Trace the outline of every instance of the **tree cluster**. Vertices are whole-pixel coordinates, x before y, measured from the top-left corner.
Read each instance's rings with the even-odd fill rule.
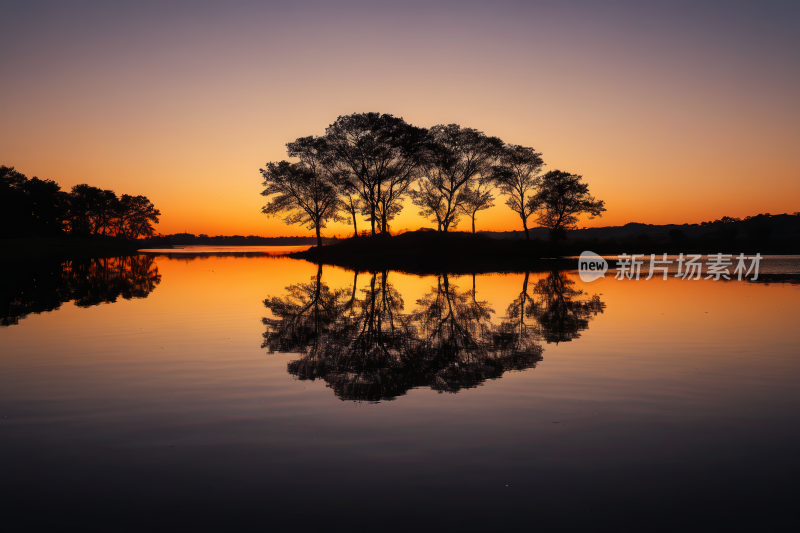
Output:
[[[287,144],[287,154],[299,162],[270,162],[261,171],[265,188],[262,194],[270,199],[261,212],[273,216],[281,215],[288,224],[298,223],[316,231],[318,246],[321,242],[321,230],[331,221],[343,221],[353,225],[354,236],[358,236],[358,217],[369,223],[371,235],[388,233],[391,221],[404,209],[403,201],[408,197],[420,210],[420,214],[436,223],[438,231],[447,232],[455,228],[463,215],[471,219],[474,234],[477,213],[493,206],[495,191],[506,197],[506,205],[519,215],[528,239],[528,219],[536,213],[539,224],[550,229],[553,239],[563,239],[566,231],[575,227],[579,215],[601,216],[605,205],[591,196],[581,176],[556,170],[541,174],[544,163],[540,153],[529,147],[505,144],[501,139],[455,124],[435,126],[429,129],[417,127],[389,114],[364,113],[339,117],[320,137],[302,137]]]
[[[37,177],[28,178],[11,167],[0,166],[0,237],[14,237],[76,235],[105,235],[128,239],[152,236],[155,232],[153,225],[158,223],[160,212],[146,196],[133,196],[125,194],[119,197],[112,190],[105,190],[85,184],[75,185],[70,192],[62,191],[59,185],[51,180],[42,180]]]

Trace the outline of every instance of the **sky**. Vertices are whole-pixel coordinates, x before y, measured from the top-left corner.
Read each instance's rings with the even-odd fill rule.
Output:
[[[604,200],[608,210],[601,219],[581,220],[579,226],[680,223],[800,211],[800,3],[794,2],[333,2],[48,2],[0,0],[2,83],[0,87],[0,162],[25,174],[56,181],[65,189],[84,182],[122,194],[146,194],[163,213],[157,231],[218,235],[309,235],[311,231],[262,214],[262,169],[267,162],[287,159],[285,144],[301,136],[320,135],[339,115],[375,111],[398,116],[417,126],[456,123],[541,151],[548,169],[581,174],[595,197]],[[477,215],[478,230],[521,230],[521,223],[499,197],[492,208]],[[391,228],[396,231],[432,226],[409,201]],[[323,233],[346,235],[350,226],[332,223]]]

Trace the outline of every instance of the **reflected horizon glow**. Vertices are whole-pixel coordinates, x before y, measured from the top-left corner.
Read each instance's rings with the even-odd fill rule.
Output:
[[[266,310],[263,300],[290,295],[289,287],[316,281],[318,266],[284,257],[142,256],[155,259],[150,269],[161,281],[145,296],[85,307],[65,303],[56,311],[28,316],[0,330],[0,453],[10,458],[3,476],[15,490],[3,494],[8,504],[33,524],[67,523],[131,515],[131,529],[174,517],[186,505],[182,523],[208,528],[250,523],[267,510],[273,525],[290,528],[301,512],[305,525],[322,526],[331,515],[376,520],[403,503],[402,527],[446,520],[460,526],[516,526],[529,520],[528,502],[538,497],[540,522],[582,527],[602,519],[646,525],[656,513],[669,523],[695,518],[723,523],[778,520],[793,500],[800,421],[797,285],[683,280],[620,282],[608,277],[586,285],[574,272],[563,273],[586,298],[598,295],[604,306],[570,342],[547,342],[536,329],[541,359],[532,367],[511,368],[480,382],[455,376],[452,363],[384,374],[394,384],[378,397],[348,386],[347,372],[317,380],[301,379],[291,369],[310,354],[272,352],[263,347]],[[491,308],[489,329],[500,326],[525,283],[525,273],[475,276],[476,298]],[[386,277],[403,301],[403,313],[424,313],[443,278],[389,272]],[[332,290],[352,294],[354,272],[323,266],[320,279]],[[448,276],[452,292],[470,294],[473,276]],[[541,302],[534,286],[553,277],[547,272],[528,274],[529,294]],[[58,512],[45,516],[31,510],[45,496]],[[466,370],[489,360],[461,351]],[[373,276],[360,273],[356,289],[370,289]],[[394,378],[410,375],[415,376],[408,390]],[[429,502],[447,500],[447,513]],[[319,514],[302,511],[312,501]],[[59,488],[70,478],[69,491]]]

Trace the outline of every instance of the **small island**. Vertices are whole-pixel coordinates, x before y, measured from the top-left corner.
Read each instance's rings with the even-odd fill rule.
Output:
[[[298,161],[269,162],[261,171],[265,188],[261,194],[269,199],[262,212],[270,216],[281,216],[287,224],[299,224],[316,232],[317,248],[295,255],[309,259],[357,268],[444,269],[452,271],[527,269],[530,259],[541,259],[543,248],[531,244],[528,222],[533,215],[540,226],[548,228],[551,255],[582,215],[599,216],[605,211],[604,202],[591,196],[582,176],[554,169],[541,175],[544,164],[543,155],[530,147],[508,144],[473,128],[452,124],[421,128],[392,115],[373,112],[341,116],[320,136],[301,137],[287,144],[287,154]],[[477,214],[493,206],[496,192],[505,197],[507,206],[519,215],[526,242],[503,242],[476,233]],[[437,230],[408,232],[398,237],[391,237],[391,222],[403,209],[408,198],[422,216],[434,222]],[[322,231],[330,221],[343,221],[353,226],[353,237],[322,250]],[[453,233],[462,219],[469,219],[472,233]],[[368,221],[369,231],[359,234],[358,216]]]
[[[586,250],[609,255],[624,253],[749,252],[791,253],[800,250],[800,214],[762,215],[743,219],[728,217],[691,226],[687,224],[659,226],[632,223],[618,228],[578,228],[579,219],[599,217],[607,210],[604,201],[593,198],[583,176],[556,169],[543,173],[544,159],[534,148],[511,144],[477,130],[452,124],[421,128],[386,113],[360,113],[340,117],[320,136],[301,137],[287,144],[287,154],[298,161],[269,162],[261,171],[267,204],[261,209],[265,215],[282,217],[286,224],[298,224],[316,233],[316,246],[291,256],[358,270],[398,269],[413,272],[496,272],[546,270],[566,265],[561,258],[577,255]],[[519,218],[521,230],[507,234],[477,231],[478,214],[494,205],[497,194]],[[435,227],[395,234],[391,230],[392,221],[406,206],[407,198]],[[352,237],[324,245],[322,231],[332,221],[352,225]],[[460,221],[468,221],[472,232],[456,231]],[[359,232],[359,219],[366,221],[370,228]]]

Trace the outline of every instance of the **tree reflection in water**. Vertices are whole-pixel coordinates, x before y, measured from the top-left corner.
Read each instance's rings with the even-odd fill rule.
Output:
[[[604,306],[597,296],[586,302],[576,298],[584,293],[571,288],[572,282],[562,273],[554,272],[534,286],[534,297],[529,294],[529,273],[525,274],[521,295],[510,305],[505,318],[496,325],[491,319],[494,312],[486,302],[477,300],[474,275],[471,290],[462,290],[445,274],[437,276],[436,283],[417,303],[415,311],[408,313],[401,295],[389,281],[389,272],[371,273],[366,288],[358,290],[358,272],[351,288],[333,290],[322,281],[322,265],[310,282],[289,286],[287,296],[267,298],[264,303],[274,317],[262,319],[266,328],[263,345],[270,353],[301,353],[302,357],[287,364],[289,373],[303,380],[323,379],[342,400],[371,401],[392,400],[413,388],[429,387],[440,392],[456,392],[502,376],[504,372],[532,368],[542,359],[541,339],[564,341],[574,338]]]
[[[2,272],[3,283],[0,292],[0,309],[4,313],[0,318],[0,325],[7,326],[18,324],[20,320],[28,315],[57,310],[65,302],[74,300],[75,305],[85,307],[114,302],[120,297],[124,299],[143,298],[153,291],[162,279],[152,256],[142,255],[120,257],[62,260],[50,258],[42,258],[34,265],[19,265],[13,269],[6,265]]]
[[[540,336],[548,343],[567,342],[579,337],[581,331],[587,329],[590,320],[605,310],[605,305],[597,294],[585,301],[577,298],[585,293],[574,288],[575,282],[569,279],[564,271],[552,273],[537,283],[533,291],[538,297],[532,308],[532,314],[538,323]]]

